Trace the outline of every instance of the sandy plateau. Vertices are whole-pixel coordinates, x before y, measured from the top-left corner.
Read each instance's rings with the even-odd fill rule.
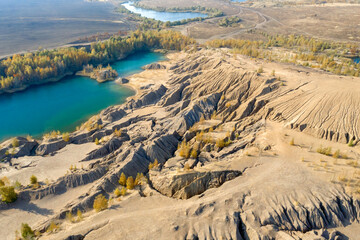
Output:
[[[355,145],[359,139],[359,94],[360,84],[356,78],[333,75],[320,71],[287,64],[260,61],[230,53],[228,49],[199,49],[167,55],[169,60],[146,66],[146,70],[129,78],[129,85],[137,89],[137,95],[122,105],[110,107],[93,117],[79,130],[71,134],[69,143],[60,138],[41,142],[34,148],[38,156],[24,156],[13,159],[11,165],[1,163],[1,174],[13,181],[17,180],[26,186],[30,175],[35,174],[40,182],[40,187],[36,189],[29,187],[21,191],[15,204],[1,204],[0,217],[8,226],[0,229],[2,239],[12,239],[21,222],[27,222],[34,229],[42,233],[40,239],[267,239],[356,239],[360,234],[360,206],[359,202],[360,176],[358,161],[360,152],[358,146],[351,147],[347,144],[352,138]],[[115,197],[113,191],[120,186],[118,182],[121,173],[134,177],[139,173],[145,173],[150,181],[129,191],[125,196]],[[93,210],[93,199],[100,194],[112,199],[109,208],[98,213]],[[71,212],[76,215],[77,210],[83,211],[83,221],[73,223],[66,219],[66,213]],[[54,222],[60,229],[50,234],[45,230]],[[191,149],[195,149],[197,156],[183,157]],[[149,171],[148,166],[156,159],[160,164]],[[102,124],[102,129],[92,129],[93,124]],[[24,148],[29,143],[23,140],[18,148]],[[101,140],[99,146],[94,143],[95,139]],[[327,155],[321,153],[324,148],[328,149]],[[257,73],[261,66],[264,72]]]

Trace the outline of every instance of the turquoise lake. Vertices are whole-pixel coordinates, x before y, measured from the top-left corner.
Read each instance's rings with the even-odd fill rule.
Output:
[[[128,2],[123,4],[122,4],[125,8],[134,13],[140,14],[141,16],[154,19],[157,20],[164,21],[162,22],[171,21],[169,22],[184,20],[182,19],[187,19],[199,17],[207,17],[207,15],[202,13],[190,12],[163,12],[145,9],[136,7],[132,5],[132,2]]]
[[[38,137],[47,132],[54,130],[60,130],[61,132],[72,131],[79,125],[93,115],[98,113],[103,109],[109,106],[123,103],[126,98],[134,94],[134,91],[114,82],[99,83],[95,80],[86,77],[76,76],[71,76],[57,82],[31,87],[24,91],[11,94],[0,95],[0,111],[2,114],[0,118],[0,140],[15,136],[24,136],[28,135]],[[127,76],[141,71],[141,67],[147,64],[166,59],[161,53],[136,53],[123,60],[113,63],[112,67],[117,70],[120,76]]]
[[[360,58],[355,58],[354,61],[355,63],[359,63],[360,62]]]

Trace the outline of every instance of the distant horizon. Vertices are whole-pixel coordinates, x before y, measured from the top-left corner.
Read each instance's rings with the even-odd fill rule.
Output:
[[[9,55],[21,52],[34,51],[40,47],[49,48],[60,46],[76,40],[83,37],[105,32],[115,33],[121,30],[128,30],[132,25],[123,21],[120,15],[114,12],[115,6],[109,2],[90,2],[83,0],[20,0],[12,1],[10,0],[0,1],[0,56]]]

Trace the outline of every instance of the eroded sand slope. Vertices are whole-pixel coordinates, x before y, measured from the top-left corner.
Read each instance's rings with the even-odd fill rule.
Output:
[[[170,60],[159,65],[149,66],[147,71],[130,77],[130,85],[138,87],[138,96],[119,106],[110,107],[91,119],[85,127],[70,136],[70,145],[64,144],[61,139],[38,143],[44,157],[28,156],[22,158],[46,161],[54,160],[46,154],[55,154],[60,149],[89,144],[87,154],[79,154],[74,147],[74,159],[66,161],[78,165],[79,170],[66,174],[65,169],[61,169],[65,175],[38,189],[27,189],[22,191],[16,204],[2,207],[1,214],[14,221],[22,222],[26,213],[21,206],[33,204],[39,208],[49,209],[48,202],[61,202],[39,216],[29,216],[25,219],[30,225],[43,233],[41,239],[190,239],[294,239],[307,238],[339,239],[342,235],[338,229],[350,238],[359,234],[357,223],[360,217],[360,208],[357,192],[359,177],[357,165],[347,163],[357,161],[358,147],[349,148],[346,144],[352,138],[356,144],[359,138],[358,109],[360,102],[357,98],[359,79],[336,76],[310,69],[283,64],[268,63],[232,55],[225,49],[212,50],[194,49],[184,53],[170,55]],[[121,172],[135,177],[138,172],[148,173],[149,184],[138,186],[119,201],[115,199],[109,209],[96,214],[92,208],[93,200],[99,194],[114,198],[113,191],[119,186],[118,182]],[[347,159],[321,155],[315,149],[321,145],[334,147],[347,155]],[[4,164],[3,174],[8,175],[10,179],[28,179],[27,168],[16,170]],[[74,215],[78,209],[84,212],[84,220],[78,223],[71,223],[64,218],[70,210]],[[181,156],[181,143],[186,141],[188,147],[196,150],[198,156],[187,159]],[[52,221],[61,227],[55,234],[44,233]],[[0,234],[11,239],[15,229],[2,229]],[[156,158],[161,165],[148,172],[148,167]],[[103,125],[102,129],[88,128],[94,124]],[[103,139],[98,147],[93,143],[96,138]],[[265,73],[256,73],[261,66]],[[41,168],[40,164],[34,164],[33,169]],[[342,174],[347,176],[348,181],[343,181]],[[115,130],[121,129],[121,137]],[[275,77],[270,73],[275,69]]]

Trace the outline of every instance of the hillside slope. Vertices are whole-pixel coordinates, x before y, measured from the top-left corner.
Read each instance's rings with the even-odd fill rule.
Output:
[[[83,164],[82,168],[65,173],[66,167],[61,169],[63,175],[37,189],[28,188],[20,192],[18,201],[13,205],[1,205],[4,219],[10,221],[28,221],[31,226],[43,233],[40,239],[167,239],[300,239],[347,239],[337,229],[350,225],[357,228],[360,217],[360,206],[356,189],[360,180],[356,165],[348,162],[357,162],[358,147],[350,148],[346,144],[351,137],[356,144],[359,138],[358,109],[360,101],[356,98],[359,84],[357,79],[332,75],[314,70],[291,65],[262,62],[230,54],[227,49],[192,49],[187,52],[172,54],[169,61],[163,62],[129,78],[131,85],[139,89],[139,95],[125,104],[108,108],[92,118],[78,131],[71,134],[69,143],[65,143],[60,139],[39,142],[36,152],[45,157],[33,156],[18,157],[15,161],[20,163],[25,159],[33,162],[27,168],[6,166],[8,172],[2,171],[12,179],[28,179],[30,169],[42,172],[40,182],[50,176],[42,169],[43,163],[55,158],[45,155],[68,156],[67,164]],[[134,177],[139,173],[147,174],[149,183],[138,186],[118,201],[113,192],[119,185],[118,181],[121,173]],[[109,209],[96,213],[92,208],[94,199],[99,193],[114,199]],[[321,145],[340,150],[341,155],[337,158],[320,154],[315,149]],[[66,213],[70,211],[75,215],[78,209],[85,213],[83,221],[74,224],[66,220]],[[60,229],[54,233],[45,233],[51,222],[57,223]],[[2,229],[0,234],[11,238],[14,229]],[[76,146],[90,145],[87,151],[76,152]],[[148,172],[148,166],[156,160],[160,163]],[[24,213],[25,206],[33,206],[33,213]],[[94,139],[100,139],[100,146],[95,146]],[[359,233],[353,230],[350,234],[344,229],[347,235]],[[270,73],[275,69],[275,77]]]

